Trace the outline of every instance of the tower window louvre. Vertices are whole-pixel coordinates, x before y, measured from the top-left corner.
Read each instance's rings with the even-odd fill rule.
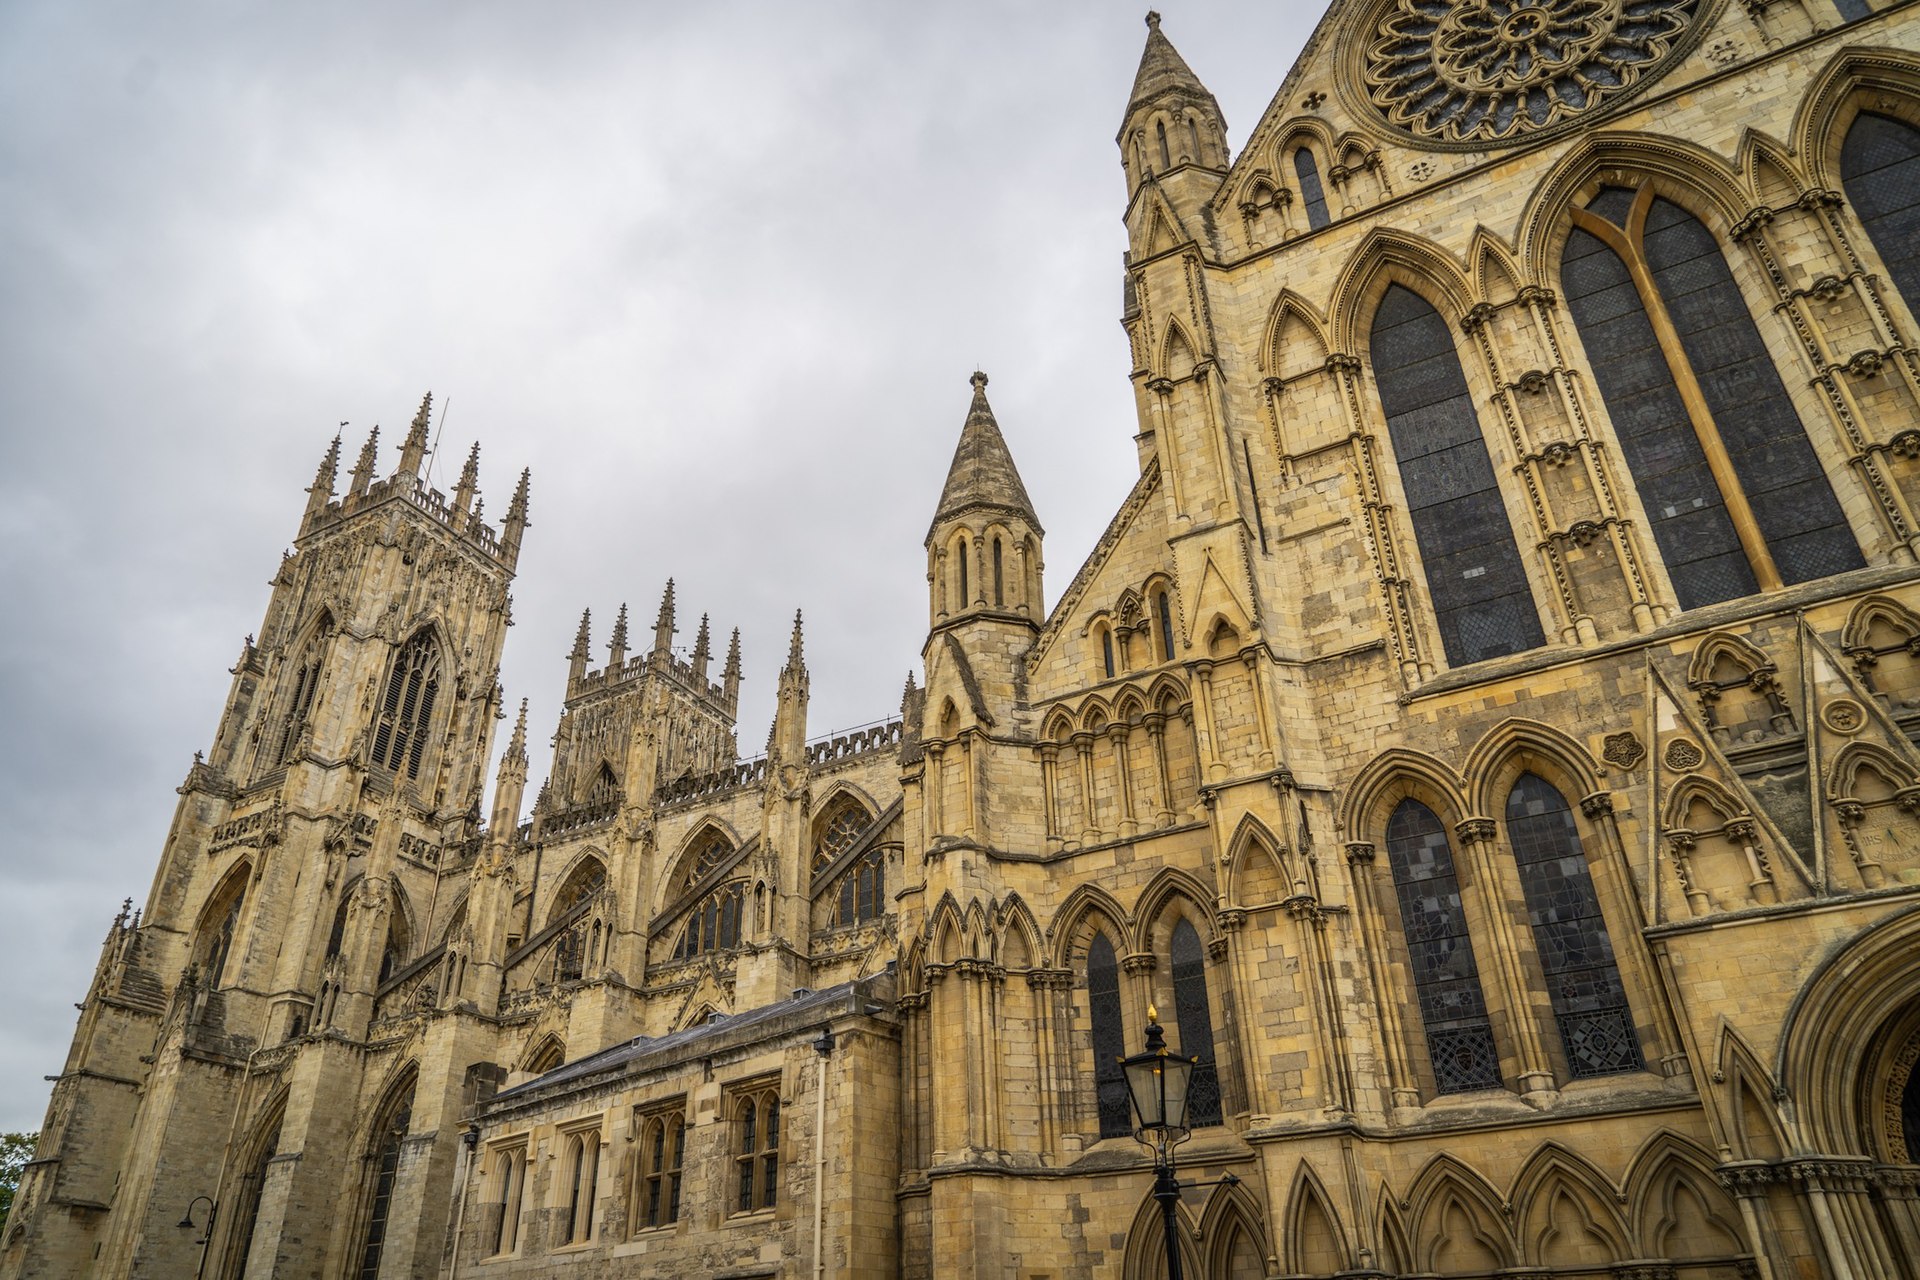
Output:
[[[428,633],[422,631],[406,643],[396,656],[390,670],[374,736],[372,764],[398,774],[404,769],[408,779],[419,779],[440,680],[440,658],[438,648]]]

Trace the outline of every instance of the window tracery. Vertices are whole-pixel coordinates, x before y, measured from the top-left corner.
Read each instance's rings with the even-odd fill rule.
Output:
[[[741,938],[741,919],[746,881],[736,880],[723,885],[704,897],[689,916],[673,955],[674,960],[688,960],[711,951],[738,949]]]
[[[276,766],[287,762],[308,722],[317,687],[320,681],[325,658],[334,630],[332,618],[324,616],[310,640],[294,674],[291,691],[281,715],[276,746],[270,762]]]

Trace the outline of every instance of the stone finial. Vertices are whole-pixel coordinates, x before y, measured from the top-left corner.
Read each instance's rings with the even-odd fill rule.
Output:
[[[584,660],[590,656],[590,634],[591,612],[589,608],[583,610],[572,651],[568,654],[568,658]]]
[[[802,611],[797,608],[790,640],[790,646],[786,669],[790,671],[805,671],[804,657],[803,620]]]
[[[695,676],[704,682],[710,659],[710,627],[708,614],[703,613],[701,619],[692,655],[692,666]]]
[[[429,390],[425,395],[417,412],[410,425],[407,437],[403,444],[401,458],[395,476],[418,476],[427,452],[432,413],[432,394]]]
[[[736,706],[741,676],[741,649],[739,628],[735,627],[732,631],[728,652],[723,670],[723,695],[729,708]]]
[[[379,428],[377,423],[371,430],[350,473],[349,493],[356,496],[366,493],[375,474],[377,463]]]
[[[305,515],[305,523],[309,524],[326,509],[332,498],[338,471],[342,440],[337,433],[318,467],[314,481],[307,491],[309,498]]]
[[[511,500],[501,534],[502,551],[510,563],[517,563],[517,556],[522,543],[524,531],[528,526],[527,514],[529,502],[530,469],[524,467]]]
[[[623,601],[619,608],[609,644],[609,670],[616,668],[624,661],[628,643],[628,607]]]
[[[506,753],[506,757],[516,759],[523,765],[527,760],[526,747],[526,733],[528,709],[528,699],[522,698],[515,724]]]
[[[668,578],[656,619],[655,630],[654,653],[664,655],[670,653],[673,636],[676,630],[675,620],[676,608],[674,579]]]
[[[468,512],[477,489],[480,452],[480,443],[475,441],[464,464],[457,483],[453,500],[455,511]]]

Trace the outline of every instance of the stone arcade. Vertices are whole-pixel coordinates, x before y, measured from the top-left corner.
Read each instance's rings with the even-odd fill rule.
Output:
[[[198,1233],[177,1228],[184,1187],[218,1198],[207,1276],[1155,1277],[1165,1246],[1114,1068],[1157,1004],[1179,1050],[1200,1058],[1186,1175],[1240,1180],[1188,1194],[1178,1232],[1191,1277],[1584,1275],[1639,1280],[1920,1279],[1920,8],[1878,0],[1337,0],[1237,157],[1216,104],[1153,17],[1120,134],[1139,479],[1085,562],[1046,607],[1041,528],[978,376],[927,537],[928,639],[895,721],[814,739],[797,618],[764,756],[740,758],[735,726],[741,650],[687,624],[669,583],[649,643],[631,650],[623,610],[597,670],[583,617],[549,770],[524,824],[528,725],[516,722],[481,821],[508,598],[529,507],[525,476],[497,531],[476,511],[477,452],[450,498],[422,485],[426,406],[385,474],[372,439],[337,496],[338,442],[324,460],[207,754],[190,768],[148,901],[114,921],[0,1252],[0,1277],[193,1275]]]

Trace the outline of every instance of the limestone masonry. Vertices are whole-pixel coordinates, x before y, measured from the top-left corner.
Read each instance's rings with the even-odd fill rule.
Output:
[[[325,456],[208,750],[188,770],[147,902],[114,920],[0,1249],[1,1277],[1159,1277],[1166,1247],[1115,1059],[1142,1046],[1150,1005],[1197,1068],[1178,1239],[1187,1277],[1573,1276],[1628,1280],[1920,1280],[1920,6],[1878,0],[1337,0],[1236,157],[1216,103],[1152,16],[1119,136],[1129,240],[1121,318],[1131,345],[1140,477],[1088,558],[1047,603],[1042,528],[977,375],[927,537],[928,639],[895,719],[843,736],[812,736],[802,626],[796,617],[764,755],[740,756],[740,652],[666,588],[649,638],[614,620],[601,666],[583,616],[546,776],[530,805],[524,709],[482,814],[495,722],[513,714],[497,676],[530,496],[525,474],[497,529],[477,510],[478,446],[450,497],[423,485],[429,402],[388,467],[370,438],[339,491],[340,441]]]

